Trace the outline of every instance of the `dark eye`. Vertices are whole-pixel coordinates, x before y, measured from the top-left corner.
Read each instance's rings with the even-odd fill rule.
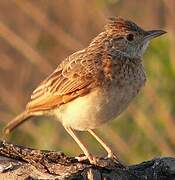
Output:
[[[133,41],[134,39],[134,35],[130,33],[128,35],[127,33],[126,39],[129,41]]]

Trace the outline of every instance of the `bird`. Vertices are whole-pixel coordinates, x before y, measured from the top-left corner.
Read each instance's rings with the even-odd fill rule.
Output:
[[[101,138],[96,133],[94,129],[98,128],[101,125],[119,116],[122,112],[126,110],[128,106],[137,95],[145,84],[146,80],[146,75],[142,58],[144,53],[148,46],[149,42],[153,39],[166,33],[164,30],[145,30],[132,21],[121,17],[113,17],[108,19],[103,31],[92,40],[87,47],[72,54],[60,63],[52,74],[51,74],[43,81],[39,85],[32,93],[31,98],[23,112],[9,122],[4,129],[4,133],[8,134],[18,126],[32,117],[45,115],[50,116],[54,116],[62,124],[65,129],[80,147],[84,154],[91,164],[96,164],[96,160],[95,156],[91,154],[85,144],[80,139],[76,133],[76,131],[87,131],[100,143],[107,153],[107,158],[112,158],[116,157],[109,145]]]

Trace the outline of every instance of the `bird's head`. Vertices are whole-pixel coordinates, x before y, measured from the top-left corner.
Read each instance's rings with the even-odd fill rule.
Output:
[[[147,47],[149,43],[152,39],[162,35],[166,33],[165,31],[161,30],[150,30],[148,31],[144,30],[137,25],[133,22],[122,18],[111,18],[105,28],[108,36],[112,41],[112,48],[121,52],[132,58],[141,58]]]

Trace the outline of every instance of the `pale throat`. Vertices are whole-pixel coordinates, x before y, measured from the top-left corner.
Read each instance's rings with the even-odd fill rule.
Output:
[[[146,50],[149,44],[149,41],[145,41],[147,42],[144,42],[143,46],[140,48],[138,53],[140,58],[141,57],[142,57]]]

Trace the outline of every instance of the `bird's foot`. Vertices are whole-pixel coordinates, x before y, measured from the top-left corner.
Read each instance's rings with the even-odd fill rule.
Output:
[[[88,158],[87,156],[83,154],[84,155],[77,156],[74,158],[78,160],[78,162],[86,161]]]
[[[111,159],[111,160],[122,168],[126,168],[126,167],[119,159],[114,153],[110,152],[110,154],[109,152],[107,158]]]
[[[91,155],[85,156],[87,155],[82,156],[74,157],[80,162],[84,161],[89,160],[90,163],[94,165],[98,165],[99,159],[100,158],[97,158],[94,156],[90,154]]]
[[[87,156],[85,155],[81,155],[77,157],[74,157],[80,162],[89,160],[90,164],[102,167],[104,167],[108,166],[113,167],[117,165],[117,167],[124,168],[126,168],[126,166],[122,163],[121,162],[118,158],[114,153],[109,153],[107,157],[106,158],[102,158],[96,157],[90,154]]]
[[[88,157],[88,161],[89,160],[91,164],[96,165],[100,164],[99,163],[99,158],[94,157],[93,155],[89,155]]]

